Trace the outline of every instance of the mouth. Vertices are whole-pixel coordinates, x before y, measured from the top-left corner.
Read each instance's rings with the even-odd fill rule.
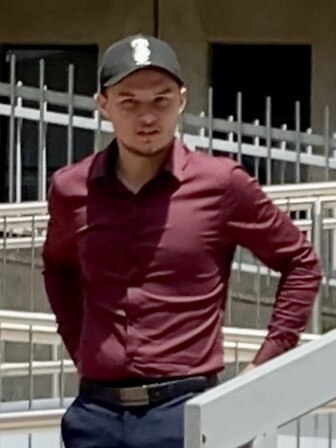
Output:
[[[136,134],[140,137],[143,138],[149,138],[154,137],[158,135],[159,135],[160,131],[156,130],[150,130],[148,131],[140,131]]]

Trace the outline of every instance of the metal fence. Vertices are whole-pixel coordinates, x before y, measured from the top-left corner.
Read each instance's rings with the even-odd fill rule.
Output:
[[[4,358],[0,364],[0,385],[8,378],[27,379],[29,386],[22,396],[10,396],[7,391],[0,387],[0,404],[27,400],[27,409],[32,409],[38,400],[42,398],[39,392],[34,386],[34,381],[38,376],[50,377],[50,388],[44,392],[43,399],[59,399],[59,406],[63,407],[65,398],[71,397],[76,393],[77,381],[73,378],[75,389],[66,388],[66,375],[76,373],[76,369],[66,352],[57,331],[56,323],[52,314],[47,314],[40,316],[41,323],[32,324],[30,313],[10,311],[3,322],[3,313],[0,311],[0,334],[5,354],[7,346],[14,343],[24,346],[25,354],[22,350],[22,358],[8,362]],[[225,353],[225,361],[228,368],[223,379],[237,375],[246,364],[252,361],[256,353],[259,349],[266,335],[266,330],[241,329],[230,327],[223,327],[224,340],[223,345]],[[36,346],[43,346],[51,348],[49,357],[40,358],[39,353],[35,350]],[[320,335],[304,334],[301,339],[302,344],[318,339]],[[33,321],[38,322],[39,318],[35,316]],[[27,352],[30,359],[25,358]]]
[[[94,97],[75,95],[75,68],[69,65],[68,76],[68,92],[49,91],[45,83],[45,63],[41,59],[39,88],[24,86],[16,77],[16,58],[12,55],[10,83],[0,83],[0,137],[1,153],[6,152],[8,156],[2,172],[6,175],[6,202],[20,202],[24,199],[45,201],[46,197],[48,181],[53,171],[62,165],[71,163],[84,155],[80,145],[89,146],[88,152],[98,151],[109,137],[112,130],[110,123],[103,121],[97,111]],[[331,132],[329,108],[326,106],[324,114],[324,130],[322,134],[315,133],[313,129],[301,130],[300,103],[295,104],[296,129],[288,130],[286,123],[280,128],[272,128],[272,102],[270,98],[265,98],[265,119],[263,125],[260,119],[250,123],[242,123],[242,95],[238,92],[236,116],[225,119],[219,119],[213,116],[213,92],[210,87],[207,111],[198,116],[187,113],[182,117],[178,133],[185,142],[193,149],[199,149],[215,155],[225,155],[236,159],[247,166],[249,171],[267,185],[289,182],[304,182],[313,179],[322,181],[335,178],[336,162],[335,152],[336,146],[336,135]]]
[[[17,431],[24,431],[25,442],[16,442],[23,446],[45,446],[46,441],[36,443],[34,430],[53,429],[54,446],[62,446],[56,429],[68,399],[74,395],[77,385],[75,370],[57,336],[52,316],[40,313],[48,311],[42,283],[40,250],[44,240],[48,218],[46,200],[49,177],[60,165],[71,163],[79,158],[78,148],[83,138],[92,141],[92,151],[100,150],[113,132],[111,124],[102,120],[96,109],[94,97],[75,96],[74,68],[70,67],[68,74],[68,92],[49,91],[45,85],[45,65],[40,61],[40,88],[23,86],[15,77],[15,58],[11,60],[11,80],[9,84],[0,83],[0,150],[7,152],[6,173],[6,204],[0,204],[0,311],[0,415],[1,445]],[[268,186],[265,190],[311,239],[323,261],[324,269],[323,287],[315,307],[311,328],[316,333],[335,325],[336,319],[336,246],[335,241],[336,219],[336,183],[296,184],[313,179],[324,181],[334,179],[336,171],[336,139],[331,130],[328,106],[325,110],[323,134],[315,134],[312,129],[302,132],[300,121],[300,104],[295,104],[296,124],[295,130],[288,130],[285,124],[280,129],[272,127],[272,99],[265,99],[266,121],[262,124],[257,120],[250,124],[242,122],[242,94],[237,95],[237,115],[226,120],[213,118],[212,89],[209,89],[208,111],[199,116],[184,114],[177,132],[191,149],[205,151],[216,156],[226,156],[237,159],[264,184],[292,182],[296,185]],[[264,328],[269,319],[278,276],[240,248],[234,260],[232,282],[228,298],[227,325]],[[257,335],[227,327],[225,347],[228,364],[227,377],[235,376],[243,364],[252,359],[265,333]],[[294,431],[298,448],[303,436],[300,420]],[[52,142],[55,136],[61,155],[58,160],[53,151]],[[333,421],[328,415],[331,435]],[[53,410],[40,410],[51,405]],[[25,202],[28,197],[35,202]],[[13,309],[23,311],[19,315]],[[19,379],[14,385],[10,381]]]
[[[42,281],[41,268],[42,264],[40,254],[45,237],[48,216],[46,203],[0,204],[0,263],[0,309],[14,309],[39,312],[47,311],[47,302]],[[319,333],[335,326],[336,320],[336,246],[335,242],[336,220],[335,212],[336,208],[336,183],[310,184],[264,187],[276,204],[291,216],[297,226],[305,232],[314,245],[323,262],[324,272],[323,287],[315,307],[311,328],[312,332]],[[265,328],[269,320],[279,275],[264,266],[252,255],[239,247],[234,258],[231,286],[229,291],[226,321],[228,325],[256,328]]]
[[[60,338],[56,333],[55,316],[44,314],[39,315],[28,313],[12,312],[0,312],[0,332],[2,344],[13,343],[19,343],[26,346],[26,351],[32,354],[29,362],[0,363],[0,385],[4,383],[7,378],[15,378],[16,382],[22,382],[28,379],[29,387],[27,391],[27,396],[4,401],[6,391],[2,390],[0,414],[0,441],[3,448],[15,446],[31,448],[39,448],[47,445],[54,448],[62,446],[59,431],[60,420],[67,406],[71,404],[75,391],[67,392],[65,386],[70,374],[76,378],[75,369],[71,361],[64,357]],[[307,437],[319,447],[314,437],[321,436],[332,443],[335,435],[334,430],[336,422],[334,417],[335,403],[330,401],[328,404],[317,409],[308,415],[280,429],[279,434],[284,441],[279,447],[287,447],[296,446],[305,447],[304,441]],[[265,330],[251,330],[225,327],[223,331],[225,338],[223,346],[226,354],[227,370],[226,374],[221,378],[222,382],[226,382],[237,375],[247,363],[251,361],[259,348],[266,334]],[[38,360],[33,356],[34,345],[42,345],[58,348],[58,357],[54,360]],[[42,376],[51,376],[54,380],[53,386],[43,399],[35,393],[34,382]],[[304,334],[301,340],[303,346],[317,340],[320,336],[308,334]],[[10,441],[16,439],[16,445]],[[326,425],[329,430],[326,435]],[[255,401],[251,401],[251,408]]]

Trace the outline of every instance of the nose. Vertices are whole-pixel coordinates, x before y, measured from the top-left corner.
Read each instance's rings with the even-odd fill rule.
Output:
[[[144,125],[149,126],[154,124],[157,120],[157,118],[154,113],[147,111],[147,112],[141,115],[141,120],[143,124]]]
[[[147,126],[152,126],[157,120],[157,116],[151,104],[143,104],[141,108],[139,110],[139,117],[142,125]]]

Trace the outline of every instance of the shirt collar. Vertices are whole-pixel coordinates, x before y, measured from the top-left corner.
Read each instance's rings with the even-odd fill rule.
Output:
[[[188,151],[185,147],[181,141],[176,138],[173,145],[172,149],[163,168],[163,171],[167,171],[171,173],[178,181],[182,182],[184,178],[183,173],[187,163],[188,158],[187,157]]]
[[[116,140],[113,140],[104,150],[100,152],[94,157],[89,173],[88,181],[94,180],[99,178],[110,177],[114,170],[118,149]],[[187,162],[187,157],[188,151],[180,140],[176,139],[175,138],[172,149],[161,171],[166,171],[172,174],[178,181],[183,182],[183,172]]]

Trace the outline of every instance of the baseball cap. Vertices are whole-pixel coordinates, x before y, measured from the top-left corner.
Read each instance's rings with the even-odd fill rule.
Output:
[[[151,67],[162,69],[171,75],[179,84],[183,85],[184,83],[182,76],[180,64],[174,51],[168,43],[155,37],[138,34],[139,35],[130,36],[119,41],[109,47],[106,51],[103,57],[99,72],[100,87],[105,88],[116,84],[126,77],[138,70]]]

